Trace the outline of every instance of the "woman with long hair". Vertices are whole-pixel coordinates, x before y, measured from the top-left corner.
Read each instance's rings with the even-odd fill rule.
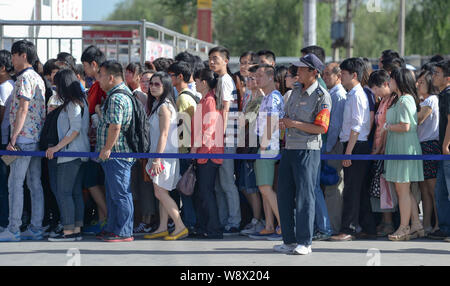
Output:
[[[51,188],[55,194],[61,215],[61,222],[64,228],[63,232],[55,237],[49,239],[49,241],[70,241],[81,240],[81,229],[84,219],[84,206],[82,192],[82,183],[83,173],[82,162],[88,161],[86,158],[59,157],[54,160],[54,153],[61,151],[68,152],[89,152],[90,148],[88,135],[89,123],[89,113],[88,104],[84,93],[81,88],[80,83],[75,73],[69,69],[62,69],[55,76],[55,82],[58,96],[62,102],[57,122],[57,127],[59,142],[56,146],[50,147],[46,152],[46,156],[49,160],[49,175]]]
[[[148,104],[151,140],[150,149],[150,153],[178,153],[177,112],[177,108],[173,98],[173,89],[171,77],[166,72],[157,72],[151,77],[149,85],[150,94]],[[156,198],[158,198],[159,202],[160,221],[159,226],[152,234],[145,235],[144,238],[149,239],[164,238],[164,240],[178,240],[187,237],[189,233],[181,218],[178,207],[174,200],[170,196],[169,191],[174,190],[180,178],[179,159],[167,159],[155,158],[149,161],[145,169],[152,179]],[[175,230],[169,235],[168,228],[169,215],[175,224]]]
[[[396,96],[387,111],[384,129],[387,133],[387,137],[385,153],[389,155],[422,155],[422,151],[417,132],[418,119],[417,114],[420,110],[420,101],[416,89],[415,81],[410,71],[404,67],[400,69],[395,69],[391,72],[390,89]],[[391,240],[396,241],[409,240],[415,238],[424,236],[424,230],[419,218],[417,202],[411,191],[411,182],[419,182],[424,180],[423,167],[423,162],[420,160],[385,160],[386,181],[394,183],[398,198],[400,211],[401,220],[400,225],[396,232],[387,237]]]

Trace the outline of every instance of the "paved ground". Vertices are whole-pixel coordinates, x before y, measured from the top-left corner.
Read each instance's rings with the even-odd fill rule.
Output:
[[[168,242],[160,240],[152,241],[138,239],[130,243],[107,243],[99,241],[92,237],[85,237],[84,241],[68,243],[42,241],[13,243],[0,243],[0,266],[63,266],[69,264],[79,264],[83,266],[212,266],[317,266],[325,265],[338,266],[361,266],[372,265],[391,266],[395,265],[414,266],[450,266],[450,243],[424,239],[405,242],[392,242],[385,239],[374,241],[333,242],[313,242],[313,254],[306,256],[299,256],[280,254],[272,251],[272,247],[280,242],[260,241],[251,240],[245,237],[236,237],[210,241],[189,239],[172,242]]]

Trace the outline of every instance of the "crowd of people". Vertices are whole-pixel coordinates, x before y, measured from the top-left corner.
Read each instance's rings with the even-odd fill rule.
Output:
[[[0,50],[0,108],[2,151],[45,151],[46,158],[23,156],[3,156],[0,165],[0,241],[43,240],[46,236],[52,242],[82,240],[82,235],[92,234],[106,242],[132,241],[139,236],[148,239],[180,240],[188,237],[196,239],[221,239],[225,236],[239,235],[282,242],[273,251],[305,255],[311,253],[312,241],[344,241],[385,237],[392,241],[403,241],[426,237],[450,242],[450,160],[321,160],[321,154],[369,155],[450,155],[450,81],[449,60],[436,55],[418,70],[410,68],[396,51],[387,50],[382,53],[376,70],[367,58],[352,58],[325,64],[325,50],[318,46],[304,47],[300,60],[288,66],[276,65],[276,55],[268,50],[243,53],[240,58],[240,70],[234,74],[229,70],[230,53],[225,47],[210,49],[207,62],[187,52],[180,53],[174,59],[160,58],[144,64],[130,63],[125,67],[116,61],[107,59],[98,47],[90,46],[83,51],[80,64],[68,53],[61,53],[43,65],[39,62],[34,44],[24,40],[13,43],[11,51]],[[193,159],[165,158],[135,159],[126,153],[143,153],[159,154],[235,154],[237,159]],[[182,177],[195,171],[195,188],[192,196],[182,192],[178,183]],[[58,152],[99,152],[98,158],[58,156]],[[239,159],[239,154],[260,154],[265,159],[249,160]]]

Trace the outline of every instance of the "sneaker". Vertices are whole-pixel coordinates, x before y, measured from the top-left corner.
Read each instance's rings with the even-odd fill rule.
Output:
[[[108,231],[103,230],[102,231],[96,234],[96,238],[102,240],[103,240],[103,238],[111,235],[111,233],[106,232]]]
[[[108,242],[130,242],[134,240],[134,237],[124,237],[113,234],[108,235],[110,236],[105,236],[103,239],[103,241]]]
[[[292,254],[295,249],[296,249],[297,245],[298,244],[287,244],[287,245],[283,243],[284,244],[279,245],[275,245],[273,248],[274,251],[276,252],[288,254]]]
[[[240,234],[239,229],[235,227],[230,227],[232,228],[226,228],[223,233],[223,236],[235,236]]]
[[[282,239],[281,227],[277,225],[276,232],[266,237],[267,240],[272,241],[281,241]]]
[[[53,242],[73,242],[77,241],[78,234],[72,233],[74,234],[66,235],[64,233],[60,233],[56,236],[54,237],[50,237],[49,236],[48,241]]]
[[[142,223],[141,222],[138,226],[133,229],[133,232],[134,236],[140,236],[145,235],[150,233],[154,230],[152,226],[148,224]]]
[[[249,235],[249,238],[260,240],[263,240],[272,235],[276,232],[274,231],[269,231],[265,229],[264,229],[258,233],[256,233]]]
[[[435,232],[429,234],[428,237],[429,238],[435,240],[443,240],[447,238],[448,236],[448,235],[440,230],[438,230],[434,231]]]
[[[445,242],[449,242],[450,244],[450,237],[448,237],[444,239]]]
[[[251,234],[257,233],[264,229],[264,224],[260,221],[257,219],[253,218],[251,222],[245,226],[243,230],[239,233],[242,235],[247,236]]]
[[[53,238],[57,236],[63,232],[63,228],[64,229],[62,224],[59,224],[55,226],[50,232],[49,237],[52,237]]]
[[[48,237],[50,233],[50,231],[51,225],[47,225],[47,226],[42,227],[43,236],[46,237]]]
[[[76,240],[78,241],[82,241],[83,240],[82,233],[80,232],[75,234],[76,236]]]
[[[4,231],[5,229],[5,228],[0,226],[0,233]]]
[[[20,234],[20,232],[16,232],[16,233],[11,232],[7,227],[3,232],[0,233],[0,242],[17,242],[21,241]]]
[[[21,240],[32,240],[34,241],[43,239],[43,230],[33,231],[31,227],[28,227],[26,231],[21,233],[20,236]]]
[[[306,255],[312,253],[312,250],[311,245],[307,246],[302,245],[298,245],[294,250],[293,253],[297,255]]]

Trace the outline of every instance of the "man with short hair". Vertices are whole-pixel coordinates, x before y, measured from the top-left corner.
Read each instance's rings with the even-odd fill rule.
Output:
[[[339,135],[342,127],[344,110],[346,99],[346,92],[341,83],[341,70],[338,62],[333,62],[328,64],[323,73],[323,78],[329,91],[333,107],[331,111],[330,122],[330,126],[328,130],[325,150],[325,154],[329,154],[331,155],[343,153],[343,146],[339,139]],[[339,177],[337,184],[330,186],[325,186],[325,192],[324,190],[325,200],[327,205],[330,224],[334,234],[338,234],[340,230],[342,215],[343,197],[343,187],[344,189],[342,162],[341,160],[328,160],[327,164],[336,170]]]
[[[440,90],[439,99],[439,111],[440,115],[439,122],[439,140],[444,155],[450,155],[450,73],[450,60],[447,59],[436,64],[433,73],[433,84]],[[438,172],[435,190],[436,205],[439,224],[439,230],[435,231],[428,236],[434,239],[445,239],[445,241],[450,242],[450,160],[439,162]]]
[[[171,77],[173,85],[179,95],[176,100],[178,111],[183,116],[188,115],[190,119],[187,123],[184,119],[181,128],[189,132],[183,132],[183,136],[187,136],[187,134],[191,134],[191,124],[197,105],[196,96],[189,87],[189,82],[192,77],[191,65],[181,60],[180,62],[176,62],[169,67],[168,72]],[[194,228],[196,224],[196,215],[193,203],[192,197],[180,193],[182,204],[182,218],[184,223],[191,233],[194,233]],[[183,175],[189,167],[191,160],[187,159],[180,159],[180,174]],[[189,148],[186,146],[180,146],[179,151],[181,153],[189,153]],[[185,142],[190,144],[191,138],[181,138],[180,142]]]
[[[276,66],[276,58],[275,53],[269,50],[262,50],[257,53],[258,59],[258,64],[261,65],[265,64],[270,65],[274,67]]]
[[[97,149],[100,153],[99,158],[105,174],[106,196],[108,211],[107,221],[103,235],[103,240],[109,242],[124,242],[133,241],[133,214],[134,210],[132,196],[129,186],[130,184],[131,169],[135,160],[132,158],[110,158],[111,153],[133,153],[126,139],[125,133],[130,127],[133,114],[133,109],[131,97],[132,93],[124,83],[122,66],[117,61],[106,61],[101,65],[98,79],[100,86],[107,94],[107,98],[101,109],[101,116],[97,133]]]
[[[366,154],[370,154],[370,147],[368,141],[368,137],[371,129],[370,122],[370,112],[368,99],[360,83],[362,79],[364,64],[361,58],[350,58],[345,60],[340,64],[342,85],[348,91],[344,112],[342,128],[339,137],[344,146],[345,155]],[[346,241],[354,239],[362,226],[362,233],[374,236],[376,235],[375,227],[375,223],[372,216],[368,192],[364,190],[366,174],[368,170],[368,161],[350,160],[344,160],[342,164],[344,168],[344,204],[340,234],[332,237],[331,240],[336,241]]]
[[[315,190],[320,162],[320,150],[322,146],[322,140],[321,135],[327,132],[329,124],[330,112],[332,105],[328,92],[320,86],[317,80],[318,74],[322,72],[324,67],[322,62],[313,54],[309,54],[301,58],[299,62],[292,63],[298,67],[299,81],[304,88],[295,88],[285,106],[285,118],[280,120],[280,129],[286,129],[286,144],[280,161],[277,197],[282,229],[283,244],[274,246],[274,251],[284,253],[306,255],[312,252],[311,247],[314,229],[315,209]],[[294,208],[296,218],[294,231]]]
[[[219,75],[218,83],[216,89],[217,98],[221,98],[223,102],[224,129],[226,135],[224,152],[227,154],[236,154],[237,142],[237,124],[236,124],[238,108],[237,90],[234,81],[228,73],[227,69],[230,58],[229,51],[223,47],[215,47],[209,51],[209,61],[210,69]],[[216,182],[216,195],[219,211],[219,219],[224,229],[223,236],[239,235],[239,231],[241,219],[240,202],[239,194],[235,184],[234,167],[234,159],[225,159],[220,167]]]
[[[39,151],[40,133],[43,127],[45,119],[45,86],[41,77],[33,70],[32,65],[37,61],[37,54],[34,44],[25,40],[14,42],[11,51],[13,64],[17,77],[9,114],[11,129],[10,139],[6,150],[13,151]],[[41,158],[20,156],[12,162],[8,181],[9,193],[9,225],[0,235],[0,241],[43,240],[42,222],[44,215],[44,196],[41,181]],[[27,185],[30,190],[31,196],[32,212],[31,223],[25,232],[19,233],[22,222],[24,191],[23,186],[25,178],[27,178]]]

